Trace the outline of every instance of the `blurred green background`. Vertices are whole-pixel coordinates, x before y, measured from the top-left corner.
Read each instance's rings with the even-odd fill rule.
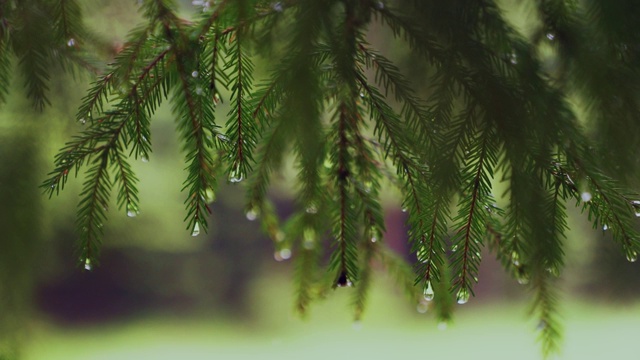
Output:
[[[292,265],[287,261],[274,261],[273,246],[259,231],[259,225],[244,217],[242,186],[221,185],[212,209],[210,233],[193,237],[185,230],[183,196],[179,190],[185,175],[174,122],[167,105],[153,118],[153,152],[149,162],[139,161],[133,165],[140,179],[141,214],[130,219],[112,203],[100,266],[91,272],[82,271],[76,261],[74,224],[80,179],[72,180],[62,194],[48,201],[37,188],[52,166],[53,154],[83,126],[72,119],[91,78],[56,75],[52,82],[52,106],[40,114],[32,111],[24,96],[19,78],[15,78],[10,100],[0,108],[0,321],[5,339],[0,339],[0,351],[19,343],[23,359],[245,359],[336,359],[439,358],[539,359],[534,321],[527,319],[529,292],[506,277],[489,253],[485,253],[475,297],[468,305],[460,306],[453,324],[438,324],[426,307],[406,302],[399,289],[382,272],[378,273],[363,322],[354,322],[350,307],[349,289],[340,289],[314,306],[306,320],[293,313]],[[575,211],[567,244],[567,266],[562,276],[562,304],[566,333],[562,359],[638,358],[638,347],[635,341],[640,332],[640,266],[628,263],[612,244],[605,231],[595,230]],[[125,34],[140,20],[134,0],[104,0],[84,2],[86,21],[116,49],[122,44]],[[397,252],[406,253],[403,216],[397,204],[389,199],[386,210],[388,225],[386,240]],[[285,186],[272,192],[282,216],[286,216],[292,209]],[[382,44],[400,60],[404,51],[380,39],[373,28],[373,42]],[[199,10],[189,1],[181,2],[185,15]]]

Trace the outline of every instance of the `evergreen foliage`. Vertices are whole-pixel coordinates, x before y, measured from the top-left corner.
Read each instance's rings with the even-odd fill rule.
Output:
[[[634,226],[640,210],[640,196],[627,189],[639,166],[632,151],[640,138],[637,61],[640,55],[640,33],[634,22],[640,9],[633,1],[572,0],[543,0],[524,2],[534,20],[526,33],[517,32],[495,0],[434,1],[430,0],[289,0],[277,2],[256,0],[192,1],[203,10],[191,21],[180,17],[172,0],[145,0],[140,3],[146,22],[131,32],[121,52],[89,89],[76,118],[88,127],[66,145],[55,158],[55,168],[42,186],[50,196],[64,188],[70,172],[87,171],[78,209],[80,262],[88,269],[98,263],[101,238],[111,191],[115,188],[119,207],[133,217],[138,212],[137,179],[129,164],[131,158],[149,159],[151,151],[150,121],[161,102],[170,101],[182,142],[188,176],[184,184],[187,229],[195,236],[207,230],[208,204],[219,180],[247,183],[247,211],[259,216],[280,257],[295,256],[296,309],[303,313],[313,299],[324,296],[331,287],[354,286],[355,318],[363,313],[374,262],[380,264],[396,277],[413,302],[432,302],[442,321],[450,320],[453,301],[463,305],[473,296],[483,247],[487,246],[514,278],[531,289],[545,356],[557,352],[562,328],[558,321],[556,281],[563,267],[567,206],[574,205],[585,211],[595,227],[608,227],[627,259],[634,262],[640,249],[640,237]],[[0,0],[0,101],[7,92],[12,61],[21,67],[27,94],[38,109],[47,103],[48,64],[55,61],[66,70],[73,64],[87,65],[84,54],[89,37],[81,23],[81,14],[75,0],[22,1]],[[396,185],[402,193],[410,244],[417,260],[413,268],[386,247],[380,192],[384,182]],[[281,169],[286,154],[293,154],[297,172],[296,202],[299,211],[281,224],[267,195],[272,175]],[[406,77],[407,71],[369,44],[368,31],[376,24],[407,45],[414,61],[425,64],[418,84]],[[269,62],[268,76],[256,73],[254,62],[261,57]],[[223,100],[230,104],[226,117],[217,110]],[[498,185],[507,187],[503,194],[493,194]],[[331,254],[325,265],[322,255]]]

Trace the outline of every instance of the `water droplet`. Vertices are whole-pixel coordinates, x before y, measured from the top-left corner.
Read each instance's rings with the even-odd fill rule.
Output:
[[[241,171],[239,166],[236,165],[230,172],[229,175],[229,182],[234,183],[238,183],[242,181],[244,177],[242,171]]]
[[[406,213],[408,210],[408,208],[406,207],[404,207],[400,210],[404,213]]]
[[[78,121],[83,125],[85,125],[87,121],[85,118],[82,118]]]
[[[634,209],[636,218],[637,217],[640,217],[640,201],[636,200],[635,200],[631,202],[631,203]]]
[[[200,233],[200,229],[199,224],[197,221],[194,225],[191,236],[192,235],[194,237],[199,235]]]
[[[283,6],[281,2],[277,2],[272,5],[273,10],[277,12],[283,12]]]
[[[258,210],[253,208],[248,211],[247,210],[246,216],[247,220],[252,221],[256,220],[258,216]]]
[[[435,295],[434,291],[432,287],[431,281],[427,281],[425,284],[423,292],[423,296],[426,301],[431,301],[434,299]]]
[[[445,331],[446,330],[448,326],[447,322],[443,321],[439,322],[437,326],[438,330],[443,331]]]
[[[458,292],[456,298],[458,304],[462,305],[467,303],[470,297],[470,295],[469,291],[465,288],[461,288]]]
[[[551,33],[547,33],[546,35],[547,39],[551,40],[552,42],[555,38],[555,34],[554,34],[550,32]]]
[[[545,330],[547,327],[548,326],[546,321],[542,320],[541,319],[536,328],[536,330],[541,331]]]
[[[606,224],[605,223],[602,227],[603,232],[604,231],[607,231],[609,228],[610,227]]]
[[[589,202],[592,198],[592,196],[590,192],[584,192],[581,194],[581,198],[583,202]]]
[[[87,271],[91,271],[93,268],[92,264],[90,259],[86,258],[84,264],[84,269]]]
[[[224,142],[228,142],[229,141],[228,137],[222,134],[218,134],[217,137],[220,140]]]
[[[512,264],[517,267],[520,266],[519,255],[516,251],[513,251],[511,256]]]
[[[380,1],[376,4],[376,8],[379,10],[385,9],[384,8],[385,6],[383,2],[381,1]]]
[[[202,87],[198,86],[197,86],[195,90],[195,92],[197,95],[201,95],[203,94],[203,90]]]
[[[510,56],[509,54],[509,59],[510,63],[514,65],[518,64],[517,54],[515,52],[511,52]]]
[[[206,202],[209,203],[209,204],[214,202],[216,197],[215,194],[215,193],[212,189],[208,188],[207,188],[205,192],[205,196],[204,197]]]
[[[428,310],[428,304],[423,302],[419,302],[416,307],[416,311],[419,313],[423,314],[427,312]]]
[[[274,252],[274,259],[279,262],[290,259],[292,255],[292,254],[291,250],[287,248],[284,248]]]
[[[145,163],[148,163],[149,162],[149,158],[147,156],[143,155],[141,157],[141,161]]]
[[[139,214],[139,210],[135,204],[129,203],[126,208],[127,210],[127,216],[130,217],[135,217]]]
[[[191,74],[191,75],[193,78],[197,78],[199,74],[197,70],[196,72],[195,69]]]
[[[350,287],[352,286],[352,282],[348,279],[346,272],[342,271],[340,275],[336,282],[336,285],[339,287]]]
[[[292,253],[290,249],[286,248],[279,250],[280,256],[283,260],[291,259]]]
[[[636,262],[638,257],[638,255],[636,251],[634,250],[628,251],[626,257],[629,262]]]
[[[70,38],[67,43],[67,46],[71,47],[75,46],[76,42],[74,38]]]
[[[316,214],[318,210],[316,205],[312,203],[308,205],[305,210],[307,214]]]
[[[378,239],[376,236],[372,236],[370,240],[372,244],[373,243],[375,243],[379,240]]]
[[[365,96],[366,95],[362,92],[359,93],[361,94],[359,94],[361,98],[364,98]]]
[[[355,331],[360,331],[362,328],[362,322],[358,320],[357,320],[353,322],[352,327]]]
[[[529,277],[528,273],[521,268],[517,268],[516,271],[515,276],[518,283],[518,284],[523,285],[525,285],[529,283]]]

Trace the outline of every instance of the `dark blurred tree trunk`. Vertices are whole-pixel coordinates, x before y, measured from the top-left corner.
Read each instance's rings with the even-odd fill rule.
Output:
[[[38,188],[39,183],[38,166],[39,159],[38,151],[42,133],[36,126],[28,126],[34,122],[16,118],[15,121],[2,122],[6,126],[0,133],[0,188],[0,359],[14,359],[18,357],[17,350],[25,331],[31,304],[35,270],[43,233],[41,215],[41,205],[42,197]]]

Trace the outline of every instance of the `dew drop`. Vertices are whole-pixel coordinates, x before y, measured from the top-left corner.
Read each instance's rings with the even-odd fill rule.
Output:
[[[404,213],[406,213],[408,210],[408,208],[406,207],[404,207],[400,210]]]
[[[512,264],[517,267],[520,266],[519,254],[515,251],[513,251],[511,256]]]
[[[518,284],[523,285],[527,285],[529,282],[529,276],[522,268],[518,268],[516,271],[515,276],[518,283]]]
[[[85,125],[87,121],[85,118],[82,118],[78,121],[83,125]]]
[[[199,74],[197,70],[196,72],[195,69],[191,74],[191,75],[193,78],[197,78]]]
[[[346,272],[342,271],[340,275],[336,282],[336,285],[339,287],[350,287],[352,286],[352,282],[348,279]]]
[[[279,250],[274,252],[274,257],[275,261],[280,262],[282,262],[284,260],[281,255]]]
[[[545,330],[547,327],[547,322],[541,319],[536,328],[536,330],[541,331]]]
[[[286,248],[279,250],[280,257],[284,260],[290,259],[292,255],[292,253],[290,249]]]
[[[273,10],[280,13],[283,12],[283,6],[281,2],[277,2],[272,5]]]
[[[146,156],[142,155],[141,157],[141,161],[145,163],[148,163],[149,162],[149,158]]]
[[[229,141],[228,137],[222,134],[218,134],[217,137],[220,140],[224,142],[228,142]]]
[[[470,295],[468,290],[464,288],[463,288],[459,290],[456,297],[457,303],[461,305],[466,304],[469,300]]]
[[[205,196],[204,197],[206,202],[209,203],[209,204],[214,202],[216,197],[215,194],[215,193],[212,189],[208,188],[207,188],[205,192]]]
[[[555,34],[551,33],[547,33],[546,35],[547,39],[551,40],[552,42],[555,38]]]
[[[353,322],[352,326],[353,330],[358,331],[360,331],[362,328],[362,322],[358,320],[357,320]]]
[[[385,6],[383,2],[381,1],[380,1],[376,4],[376,8],[379,10],[385,9],[384,8]]]
[[[416,307],[416,311],[421,314],[423,314],[427,312],[428,310],[428,304],[423,302],[419,302]]]
[[[360,92],[359,96],[362,98],[366,97],[364,96],[366,95],[362,92]]]
[[[139,211],[137,207],[133,204],[128,204],[127,207],[127,216],[132,218],[137,216],[139,213]]]
[[[581,198],[583,202],[589,202],[592,198],[592,197],[591,193],[587,192],[583,192],[581,195]]]
[[[373,243],[376,243],[378,240],[376,236],[372,236],[370,240],[372,244]]]
[[[640,201],[636,200],[635,200],[631,202],[631,203],[634,209],[636,218],[637,217],[640,217]]]
[[[75,46],[76,42],[74,38],[70,38],[67,42],[67,46],[71,47]]]
[[[431,281],[427,281],[424,287],[423,296],[426,301],[431,301],[434,299],[435,295],[434,291],[432,287]]]
[[[199,235],[200,233],[200,229],[199,224],[200,223],[196,222],[193,228],[191,236],[192,235],[194,237]]]
[[[448,326],[447,322],[443,321],[439,322],[437,326],[438,330],[443,331],[445,331],[446,330]]]
[[[607,224],[605,224],[602,226],[602,230],[604,231],[607,231],[609,228]]]
[[[633,251],[628,252],[626,257],[629,262],[636,262],[638,257],[638,255],[636,251],[632,250]]]
[[[247,220],[252,221],[256,220],[258,216],[258,211],[255,209],[249,209],[251,210],[247,211],[246,216]]]
[[[308,205],[305,210],[307,214],[316,214],[318,210],[316,205],[312,203],[313,204]]]
[[[195,90],[195,92],[197,95],[201,95],[203,94],[203,90],[202,87],[198,86],[197,86]]]
[[[84,269],[87,271],[91,271],[93,268],[93,266],[90,259],[86,258],[84,264]]]
[[[242,181],[244,177],[241,171],[238,166],[236,166],[230,171],[229,176],[229,182],[232,183],[238,183]]]

